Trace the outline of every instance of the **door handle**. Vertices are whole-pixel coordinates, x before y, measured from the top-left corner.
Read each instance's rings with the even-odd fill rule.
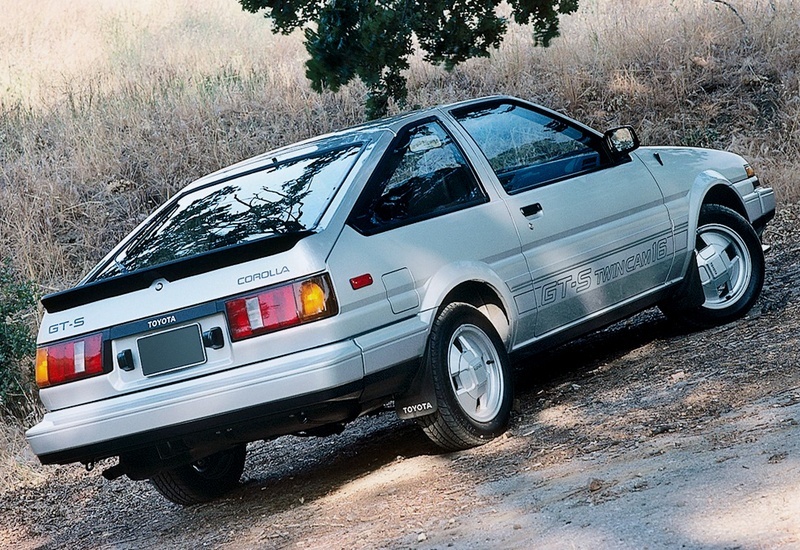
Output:
[[[543,208],[540,203],[533,203],[535,204],[528,205],[520,208],[521,213],[527,218],[533,217],[542,214]]]

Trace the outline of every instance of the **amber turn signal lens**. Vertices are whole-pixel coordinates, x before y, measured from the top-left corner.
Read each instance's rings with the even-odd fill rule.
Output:
[[[312,317],[324,312],[326,308],[326,294],[320,285],[313,281],[306,281],[300,285],[300,299],[302,306],[302,318]]]
[[[37,385],[41,388],[49,386],[50,384],[47,368],[48,366],[48,354],[46,348],[39,348],[36,352],[36,366],[35,373]]]

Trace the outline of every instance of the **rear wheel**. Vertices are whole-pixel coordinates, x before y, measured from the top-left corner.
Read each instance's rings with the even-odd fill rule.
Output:
[[[764,279],[764,258],[760,240],[751,225],[739,213],[720,205],[711,204],[702,206],[695,243],[695,255],[705,301],[699,306],[691,308],[683,308],[680,303],[662,306],[665,313],[694,326],[707,327],[724,324],[743,317],[751,308],[760,295]]]
[[[237,486],[244,468],[246,453],[246,444],[240,444],[235,447],[221,451],[189,464],[164,470],[151,478],[151,482],[159,493],[172,502],[183,505],[190,505],[206,502],[220,497],[227,493]]]
[[[508,359],[505,347],[493,326],[477,309],[465,303],[454,303],[446,307],[435,320],[425,357],[432,374],[439,409],[434,414],[418,419],[428,437],[440,446],[449,450],[460,450],[483,444],[504,432],[508,424],[512,403],[512,391]]]

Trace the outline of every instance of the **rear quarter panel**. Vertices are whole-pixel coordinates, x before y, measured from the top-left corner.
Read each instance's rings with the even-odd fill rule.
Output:
[[[509,285],[518,285],[517,276],[529,280],[520,250],[519,241],[504,204],[499,201],[492,201],[462,210],[365,237],[347,225],[337,242],[328,261],[340,305],[339,323],[365,347],[365,375],[420,356],[423,352],[432,316],[448,291],[464,281],[492,281],[503,299],[513,308],[512,292]],[[406,356],[386,354],[369,361],[370,348],[377,349],[402,335],[389,327],[404,323],[405,332],[413,332],[413,344],[397,346]],[[366,274],[372,275],[373,284],[359,289],[352,289],[349,279]],[[376,338],[367,335],[380,331],[388,336]]]

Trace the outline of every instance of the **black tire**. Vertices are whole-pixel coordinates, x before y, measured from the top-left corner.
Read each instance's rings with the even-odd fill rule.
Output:
[[[438,406],[437,412],[417,419],[427,436],[438,445],[448,450],[460,450],[484,444],[505,432],[509,421],[513,394],[508,357],[504,345],[493,326],[476,308],[464,303],[453,303],[444,308],[434,322],[424,359],[432,375]]]
[[[150,480],[157,491],[169,500],[177,504],[190,505],[211,501],[224,495],[236,487],[243,472],[246,455],[246,444],[240,444],[235,447],[221,451],[192,463],[161,471]]]
[[[748,221],[732,209],[716,204],[708,204],[701,207],[695,245],[695,253],[705,299],[704,303],[695,307],[683,307],[680,301],[662,305],[661,308],[668,316],[691,326],[703,328],[717,326],[731,322],[746,315],[758,298],[764,282],[765,261],[760,239]]]

